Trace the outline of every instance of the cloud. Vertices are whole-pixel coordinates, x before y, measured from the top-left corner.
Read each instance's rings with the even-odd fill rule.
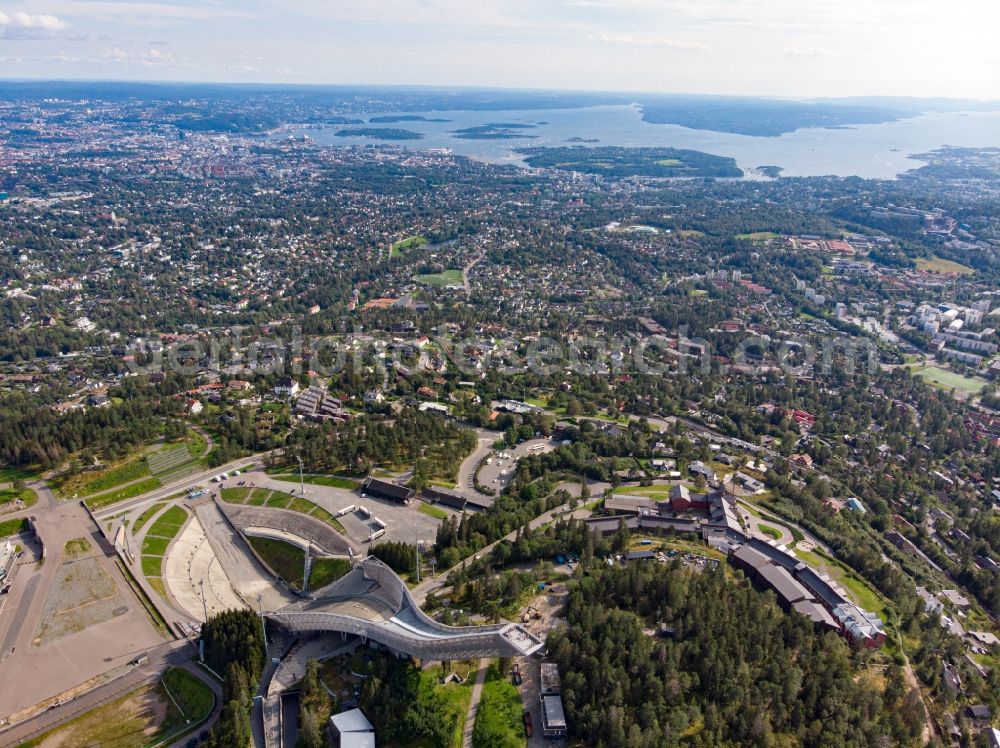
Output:
[[[714,48],[706,44],[698,42],[692,42],[666,37],[637,36],[626,34],[616,34],[602,33],[597,36],[591,35],[587,38],[610,44],[617,44],[641,47],[664,47],[678,50],[708,52],[714,51]]]
[[[0,11],[0,37],[10,40],[25,39],[23,40],[52,38],[70,27],[67,23],[54,15],[46,14],[32,14],[19,11],[11,13]]]
[[[153,65],[170,63],[174,62],[173,54],[153,48],[137,53],[129,52],[117,47],[104,50],[101,54],[102,61],[116,63],[136,63],[144,65]]]
[[[839,56],[838,52],[826,48],[816,47],[810,47],[806,48],[787,48],[782,51],[783,56],[795,59],[819,59]]]
[[[32,14],[21,12],[7,13],[0,11],[0,27],[18,29],[27,29],[47,31],[59,31],[68,28],[68,24],[54,15],[42,14]]]

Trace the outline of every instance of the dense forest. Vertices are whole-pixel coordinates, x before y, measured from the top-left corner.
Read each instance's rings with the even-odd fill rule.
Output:
[[[456,726],[455,718],[449,715],[443,699],[431,689],[421,688],[419,669],[409,660],[387,656],[373,658],[371,672],[365,681],[361,695],[360,706],[372,723],[385,727],[376,735],[379,746],[413,743],[438,748],[447,748],[451,743]]]
[[[307,470],[315,472],[336,472],[345,469],[365,474],[375,465],[399,467],[413,465],[416,477],[454,479],[463,458],[476,447],[475,432],[460,427],[435,415],[404,407],[392,420],[383,420],[370,416],[356,418],[339,427],[326,424],[313,428],[295,430],[290,436],[286,450],[290,463],[295,464],[296,458],[301,458]]]
[[[225,676],[223,713],[212,731],[209,743],[210,748],[244,748],[252,743],[250,716],[253,696],[264,665],[265,651],[260,619],[250,610],[229,610],[212,617],[201,627],[205,662],[215,672]]]
[[[550,658],[559,664],[571,737],[598,748],[684,746],[761,746],[799,745],[805,748],[918,744],[924,720],[918,696],[906,688],[901,669],[891,664],[882,674],[885,686],[881,691],[865,673],[863,655],[853,655],[845,642],[832,633],[818,635],[804,617],[783,614],[769,595],[762,595],[743,582],[732,581],[723,570],[691,574],[679,566],[637,565],[593,572],[573,587],[568,604],[568,627],[550,633],[547,644]],[[672,628],[672,638],[655,638],[650,630],[657,622]]]
[[[300,684],[300,706],[298,718],[298,736],[295,748],[325,748],[327,742],[325,735],[327,720],[333,708],[333,701],[320,679],[318,660],[308,659],[306,673]]]

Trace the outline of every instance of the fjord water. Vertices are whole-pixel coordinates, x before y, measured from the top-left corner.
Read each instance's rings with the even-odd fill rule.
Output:
[[[597,139],[591,146],[662,146],[697,150],[717,155],[733,157],[745,172],[767,164],[783,167],[782,176],[858,176],[868,178],[891,178],[924,164],[911,156],[946,146],[979,147],[1000,146],[1000,112],[962,112],[930,113],[889,123],[831,128],[807,128],[775,137],[759,137],[684,128],[680,126],[644,122],[637,106],[597,106],[578,109],[408,112],[403,114],[450,120],[446,122],[416,121],[371,126],[401,128],[423,134],[422,140],[388,141],[334,135],[344,126],[335,125],[302,131],[319,142],[334,145],[389,143],[411,149],[447,148],[456,154],[497,163],[522,163],[518,148],[568,145],[571,138]],[[490,123],[522,123],[537,126],[517,131],[525,136],[498,140],[461,139],[452,131]]]

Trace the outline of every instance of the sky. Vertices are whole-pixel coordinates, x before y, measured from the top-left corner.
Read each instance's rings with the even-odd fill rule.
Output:
[[[295,83],[432,85],[786,96],[793,97],[876,95],[939,96],[1000,99],[1000,0],[588,0],[0,0],[0,78],[103,79]]]

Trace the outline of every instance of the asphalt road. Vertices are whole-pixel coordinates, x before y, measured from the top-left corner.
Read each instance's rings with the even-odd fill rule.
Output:
[[[0,731],[0,744],[7,746],[17,745],[40,735],[94,708],[136,689],[145,683],[155,681],[168,666],[186,666],[193,652],[186,641],[176,640],[155,647],[147,652],[149,660],[145,665],[139,666],[127,673],[33,717]],[[211,679],[202,677],[207,683]]]
[[[265,456],[270,453],[258,454],[231,461],[215,468],[198,473],[190,474],[160,488],[135,498],[114,504],[95,513],[97,517],[102,517],[115,514],[149,503],[164,499],[185,490],[190,487],[203,483],[210,482],[213,477],[224,472],[229,472],[247,466],[260,464]]]

